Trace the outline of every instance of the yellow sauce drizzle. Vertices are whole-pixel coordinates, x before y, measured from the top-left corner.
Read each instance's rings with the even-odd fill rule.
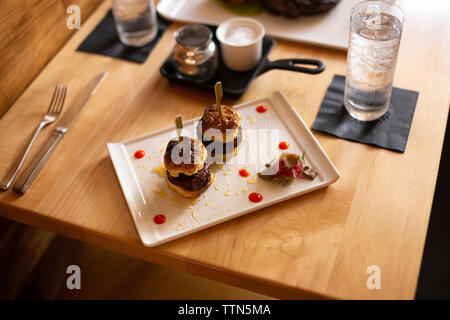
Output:
[[[180,202],[185,202],[184,199],[176,195],[170,195],[166,194],[164,190],[160,189],[157,189],[153,191],[154,193],[167,200],[174,200]]]
[[[208,200],[207,195],[208,194],[204,193],[205,202],[205,206],[208,206],[214,209],[215,209],[217,208],[212,205],[211,204]]]
[[[157,189],[153,191],[155,192],[154,193],[165,199],[170,200],[170,197],[161,189]]]
[[[154,167],[151,171],[152,173],[156,173],[159,177],[164,178],[166,177],[166,169],[164,165],[165,164],[161,164],[161,165]]]
[[[228,177],[226,177],[226,179],[228,187],[228,191],[226,192],[231,193],[231,188],[232,190],[231,183]]]
[[[186,219],[186,221],[192,221],[190,222],[195,223],[194,219],[193,221],[192,219],[190,215],[189,216],[186,210],[184,210],[183,213]]]
[[[179,232],[181,229],[178,227],[174,225],[172,225],[175,230]]]
[[[216,182],[214,182],[214,186],[216,190],[227,196],[232,196],[231,191],[231,183],[228,177],[226,177],[226,179],[228,187],[228,191],[222,191],[219,186],[218,186]]]
[[[175,224],[170,222],[171,226],[177,231],[179,232],[182,229],[186,229],[185,224],[183,222],[177,221],[176,220]]]
[[[196,212],[194,208],[192,207],[194,206],[189,205],[189,210],[190,208],[192,213],[192,217],[193,217],[198,221],[200,220],[196,214]]]
[[[255,184],[256,182],[256,176],[253,176],[247,179],[247,184]]]
[[[254,124],[256,120],[255,119],[252,115],[249,114],[247,117],[249,119],[250,123],[250,124]]]

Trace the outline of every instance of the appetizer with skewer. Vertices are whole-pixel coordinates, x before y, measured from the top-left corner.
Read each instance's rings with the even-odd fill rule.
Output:
[[[182,123],[179,115],[176,120],[178,137],[169,141],[166,148],[164,156],[164,163],[166,170],[166,179],[169,187],[183,196],[189,198],[195,198],[206,190],[214,182],[214,175],[210,170],[209,165],[205,161],[207,157],[207,152],[205,147],[200,140],[190,138],[190,137],[181,136]]]
[[[243,136],[241,124],[241,117],[237,110],[230,106],[224,105],[221,104],[222,92],[222,86],[221,81],[215,84],[216,104],[209,106],[205,111],[197,127],[197,132],[199,137],[207,149],[212,159],[225,161],[233,156],[237,153],[237,149],[243,140]]]

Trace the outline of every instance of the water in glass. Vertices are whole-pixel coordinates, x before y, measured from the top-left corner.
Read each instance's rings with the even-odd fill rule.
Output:
[[[377,1],[371,1],[358,5],[352,10],[350,35],[347,62],[347,72],[345,94],[345,107],[352,116],[363,121],[375,120],[383,115],[389,107],[395,68],[401,35],[403,17],[395,15],[393,11],[389,12],[388,7],[395,7],[389,4]],[[359,11],[357,7],[362,5],[364,6]]]
[[[113,13],[119,38],[126,45],[138,47],[145,45],[152,41],[156,36],[158,29],[158,24],[153,0],[112,0],[113,8]]]

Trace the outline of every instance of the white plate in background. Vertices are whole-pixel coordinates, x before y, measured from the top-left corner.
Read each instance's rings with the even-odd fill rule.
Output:
[[[277,91],[271,96],[235,106],[241,115],[244,138],[237,155],[222,167],[218,166],[211,168],[215,175],[215,183],[195,201],[181,197],[169,188],[164,178],[151,171],[163,163],[163,155],[168,141],[176,135],[174,126],[118,143],[107,143],[108,149],[128,206],[140,237],[145,246],[154,246],[187,235],[268,206],[327,186],[338,180],[339,173],[300,116],[289,103],[281,92]],[[289,187],[282,187],[258,178],[255,174],[264,168],[264,164],[277,158],[282,151],[277,148],[280,141],[286,141],[290,143],[289,152],[300,154],[306,151],[306,163],[318,171],[319,175],[312,181],[304,179],[296,179]],[[258,129],[279,129],[274,131],[267,131],[267,139],[263,136],[259,143],[254,143],[253,134]],[[264,198],[260,203],[249,202],[248,195],[252,192],[260,192]],[[194,138],[194,123],[197,119],[184,122],[185,129]],[[168,218],[164,224],[158,225],[153,222],[153,217],[157,214],[163,214]],[[146,157],[137,160],[133,155],[138,149],[146,150]],[[238,171],[244,167],[250,171],[251,176],[247,178],[240,177]],[[255,108],[261,104],[268,108],[267,113],[257,113]],[[257,155],[259,163],[254,162]],[[269,132],[277,133],[272,136]]]
[[[281,39],[308,43],[343,50],[347,50],[350,24],[350,11],[353,6],[361,2],[361,0],[341,0],[336,7],[326,13],[314,16],[303,16],[296,18],[289,18],[273,14],[266,11],[254,16],[247,16],[257,20],[263,24],[268,35]],[[168,20],[186,23],[199,23],[217,25],[228,19],[236,17],[237,15],[223,8],[214,0],[161,0],[156,7],[160,15]]]

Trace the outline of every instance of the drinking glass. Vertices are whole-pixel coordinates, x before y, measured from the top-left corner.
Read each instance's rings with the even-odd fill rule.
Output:
[[[153,0],[111,0],[112,4],[113,15],[115,20],[118,35],[122,43],[129,46],[138,47],[143,46],[149,43],[157,36],[158,26],[155,8]]]
[[[209,80],[216,74],[218,66],[218,55],[216,46],[213,40],[213,34],[210,28],[204,25],[196,24],[192,24],[183,27],[177,30],[174,35],[176,42],[174,49],[174,63],[178,75],[183,78],[187,78],[199,82],[203,82]]]
[[[384,115],[389,106],[396,63],[402,31],[404,16],[400,8],[392,4],[382,1],[365,1],[352,8],[350,22],[350,33],[347,58],[347,71],[344,102],[346,108],[350,115],[359,120],[368,121],[377,119]]]

